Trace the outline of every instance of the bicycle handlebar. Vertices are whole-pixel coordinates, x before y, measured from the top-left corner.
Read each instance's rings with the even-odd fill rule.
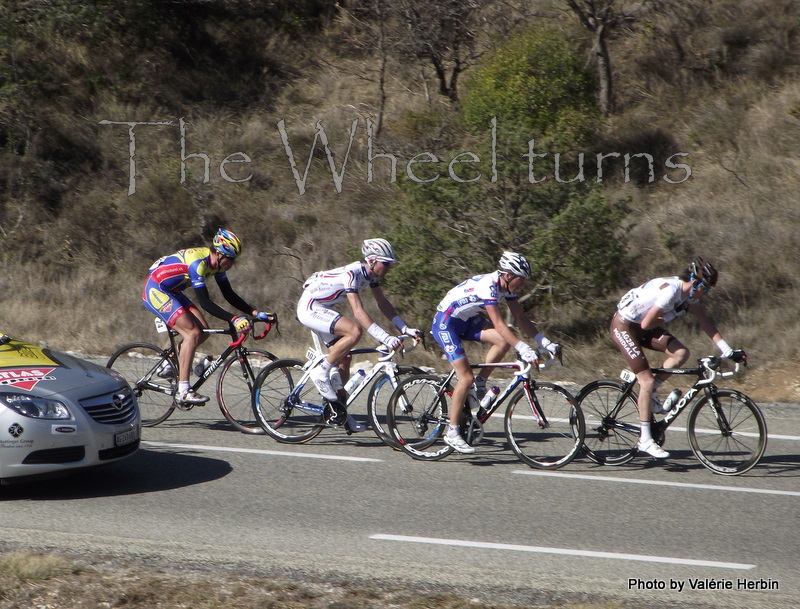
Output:
[[[391,361],[397,352],[396,350],[390,350],[386,345],[381,345],[375,350],[385,354],[378,359],[379,362]],[[404,355],[411,352],[418,346],[422,339],[415,339],[413,345],[409,348],[403,348],[402,353]],[[414,338],[414,336],[402,334],[397,337],[403,342],[406,338]]]
[[[728,378],[739,373],[741,366],[740,367],[741,361],[730,360],[734,362],[734,368],[732,371],[724,372],[720,372],[721,363],[727,359],[717,356],[708,356],[710,357],[701,358],[699,361],[702,367],[707,371],[706,377],[710,383],[718,376],[721,378]],[[746,359],[742,360],[746,366]]]
[[[235,348],[239,346],[245,341],[248,336],[253,336],[254,340],[260,340],[264,339],[274,326],[277,326],[277,316],[273,316],[268,320],[263,320],[253,316],[246,316],[250,324],[250,329],[246,332],[240,332],[237,337],[236,330],[232,327],[227,330],[210,331],[206,330],[207,332],[218,333],[226,333],[235,338],[228,346]],[[261,322],[265,324],[265,330],[260,334],[256,335],[254,327],[257,322]]]
[[[528,376],[534,364],[519,359],[514,362],[503,362],[479,364],[472,366],[481,368],[490,367],[511,368],[516,367],[517,371],[513,374],[520,376]],[[547,360],[543,362],[539,359],[538,369],[543,370],[553,365],[559,358],[557,354],[553,354],[545,350],[541,350],[537,352],[540,355],[546,354],[549,356]]]

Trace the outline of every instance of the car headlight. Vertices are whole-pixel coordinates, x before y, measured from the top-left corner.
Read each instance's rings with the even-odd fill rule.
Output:
[[[35,397],[22,394],[0,394],[0,404],[4,405],[21,415],[26,417],[40,419],[70,419],[71,415],[66,405],[59,401],[51,399]]]

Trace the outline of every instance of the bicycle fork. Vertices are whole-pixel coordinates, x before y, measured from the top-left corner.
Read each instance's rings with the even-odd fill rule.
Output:
[[[539,404],[538,399],[533,391],[531,391],[530,384],[526,383],[524,385],[524,390],[534,418],[539,427],[544,429],[550,426]]]

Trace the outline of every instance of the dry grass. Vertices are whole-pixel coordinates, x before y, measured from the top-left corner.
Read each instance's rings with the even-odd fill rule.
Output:
[[[340,14],[300,40],[289,30],[243,28],[243,41],[261,40],[241,62],[242,77],[234,78],[195,48],[196,66],[183,57],[181,66],[160,44],[169,44],[168,32],[160,31],[150,46],[111,43],[99,54],[90,39],[54,22],[38,33],[54,45],[37,44],[36,36],[19,41],[3,67],[18,77],[23,66],[40,68],[35,83],[0,97],[0,239],[2,330],[33,342],[45,340],[57,348],[109,353],[115,345],[134,340],[155,340],[150,318],[138,299],[147,268],[154,259],[177,248],[202,244],[217,225],[231,225],[245,241],[245,254],[230,275],[236,289],[257,306],[277,311],[284,323],[275,350],[295,356],[304,352],[308,334],[293,319],[302,281],[314,271],[352,261],[354,243],[387,230],[385,210],[397,200],[381,163],[374,183],[366,184],[365,117],[375,117],[378,100],[376,57],[355,48],[365,35]],[[730,342],[753,352],[754,372],[775,362],[791,371],[800,355],[797,269],[791,254],[797,250],[799,168],[795,150],[800,134],[800,91],[794,3],[784,0],[706,3],[698,0],[644,13],[611,39],[619,111],[597,130],[598,150],[672,145],[691,155],[692,179],[681,185],[655,184],[640,187],[608,179],[608,198],[630,197],[636,229],[630,234],[631,285],[657,274],[675,274],[695,252],[712,259],[724,274],[709,304]],[[438,99],[429,70],[394,57],[387,72],[387,114],[380,146],[402,158],[438,146],[460,151],[470,143],[450,126],[446,140],[436,140],[458,109]],[[567,312],[537,311],[542,327],[572,350],[573,376],[598,376],[617,367],[604,334],[569,333],[581,311],[573,308]],[[350,125],[358,118],[359,125],[341,194],[335,191],[325,156],[317,150],[304,196],[299,196],[276,125],[284,119],[299,170],[304,170],[317,120],[322,120],[340,168]],[[128,198],[127,129],[98,126],[99,120],[174,120],[172,127],[141,127],[137,143],[137,194]],[[584,35],[574,18],[557,2],[520,3],[509,19],[535,12],[539,21],[575,37]],[[224,48],[236,42],[236,12],[222,13],[193,32]],[[187,122],[186,152],[206,152],[212,159],[210,182],[202,184],[202,162],[189,158],[187,182],[181,185],[177,121],[182,115]],[[245,152],[253,162],[230,173],[253,171],[252,181],[231,185],[219,176],[219,162],[233,152]],[[23,143],[12,141],[9,124],[28,128]],[[226,86],[242,94],[236,102],[226,101]],[[584,325],[602,327],[606,322],[594,318]],[[706,347],[705,339],[697,338],[695,353]],[[426,328],[430,319],[417,319],[413,324]],[[266,76],[254,78],[256,64]],[[679,336],[695,330],[676,327]]]
[[[404,587],[375,587],[342,582],[334,583],[318,581],[295,582],[286,579],[217,572],[210,578],[209,574],[182,569],[154,569],[142,565],[98,559],[87,562],[60,556],[29,553],[0,554],[0,608],[39,607],[50,609],[106,608],[123,607],[150,609],[463,609],[505,609],[503,605],[461,597],[451,593],[415,593]],[[557,606],[566,609],[614,609],[615,605],[562,604]]]

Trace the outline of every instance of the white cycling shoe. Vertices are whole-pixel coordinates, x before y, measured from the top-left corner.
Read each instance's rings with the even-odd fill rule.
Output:
[[[649,441],[643,442],[640,440],[637,444],[638,450],[645,452],[651,456],[658,459],[664,459],[669,457],[670,453],[666,451],[653,440],[651,438]]]
[[[209,397],[197,393],[193,390],[189,389],[182,394],[181,394],[178,401],[183,404],[202,405],[209,401]]]
[[[445,443],[454,448],[458,452],[462,454],[471,454],[475,452],[475,448],[466,443],[466,442],[460,435],[452,436],[445,434],[443,438],[444,438]]]

